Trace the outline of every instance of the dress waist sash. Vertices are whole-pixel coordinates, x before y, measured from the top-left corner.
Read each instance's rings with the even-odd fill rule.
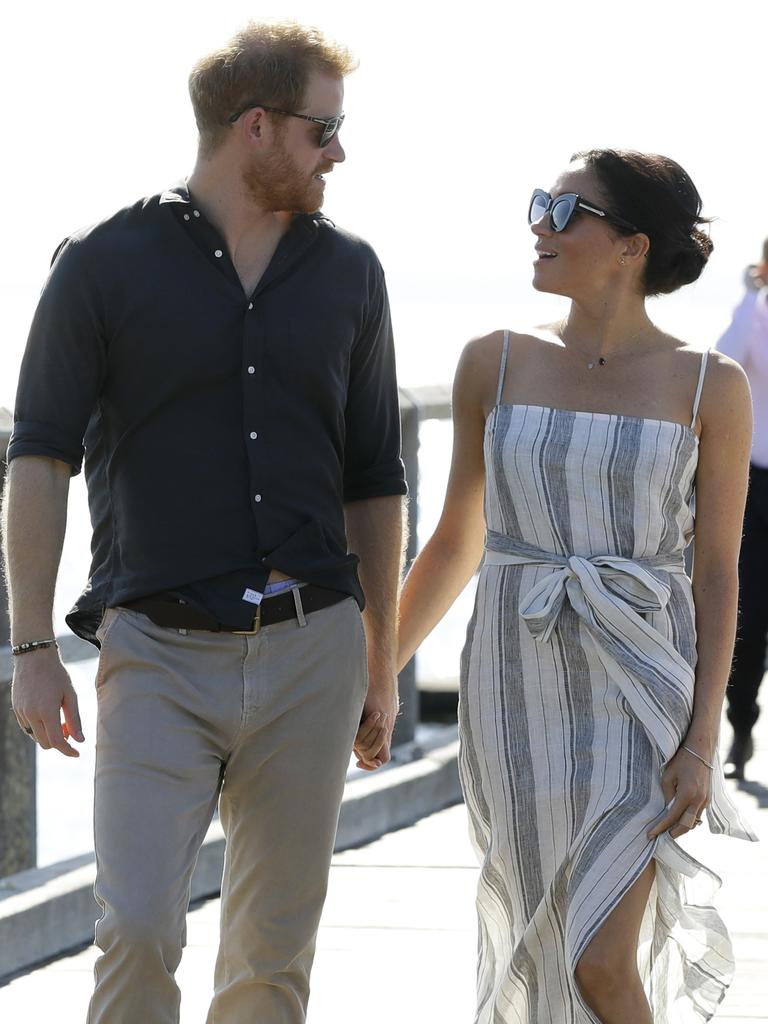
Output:
[[[682,554],[633,559],[608,554],[588,556],[560,555],[494,531],[487,531],[484,565],[535,567],[549,570],[519,599],[519,613],[531,635],[541,644],[549,642],[566,599],[594,642],[595,651],[611,679],[615,681],[658,752],[663,765],[676,753],[688,730],[692,714],[695,672],[669,639],[647,621],[645,616],[665,609],[672,595],[672,576],[686,576]],[[718,760],[714,773],[712,802],[707,811],[711,830],[753,839],[753,832],[743,823],[727,795]]]

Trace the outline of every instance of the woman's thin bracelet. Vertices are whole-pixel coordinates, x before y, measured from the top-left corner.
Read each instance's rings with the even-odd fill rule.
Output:
[[[686,751],[690,754],[696,758],[701,762],[709,769],[713,772],[715,769],[715,765],[706,760],[706,759],[694,750],[687,746],[683,744],[682,749]]]

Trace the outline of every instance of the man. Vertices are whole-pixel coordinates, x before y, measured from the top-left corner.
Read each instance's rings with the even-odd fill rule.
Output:
[[[303,26],[252,24],[193,69],[189,87],[200,135],[199,157],[188,183],[151,197],[66,240],[57,252],[31,331],[20,381],[9,469],[6,534],[15,658],[14,709],[20,725],[44,748],[78,756],[69,740],[84,741],[72,684],[50,641],[52,597],[64,530],[68,479],[84,458],[95,538],[90,584],[68,620],[79,634],[100,644],[95,814],[99,958],[90,1024],[158,1024],[178,1021],[179,993],[173,977],[181,955],[191,873],[217,801],[228,844],[222,892],[222,935],[209,1018],[219,1024],[291,1024],[305,1020],[310,970],[348,760],[354,744],[360,766],[372,770],[387,762],[397,703],[394,645],[395,607],[401,560],[403,475],[392,341],[383,272],[370,248],[320,215],[326,176],[341,162],[343,78],[354,68],[350,53]]]
[[[745,276],[746,290],[729,327],[718,342],[717,349],[739,362],[747,373],[752,393],[754,413],[754,426],[749,485],[739,566],[740,618],[734,653],[732,674],[727,691],[727,714],[733,730],[733,740],[724,766],[727,777],[744,779],[746,764],[753,755],[752,730],[759,716],[758,693],[765,670],[768,639],[768,602],[765,595],[765,585],[768,574],[768,238],[763,242],[762,261],[748,268]]]

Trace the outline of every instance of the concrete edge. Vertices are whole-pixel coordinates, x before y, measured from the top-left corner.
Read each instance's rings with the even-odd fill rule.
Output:
[[[94,924],[100,913],[94,898],[95,862],[92,853],[58,864],[17,874],[0,880],[0,987],[21,972],[93,941]],[[455,727],[445,727],[432,742],[441,742],[406,764],[395,763],[382,772],[354,777],[347,783],[340,816],[335,849],[339,851],[371,841],[388,832],[408,826],[424,816],[461,801],[458,771],[458,741],[444,742],[448,735],[455,735]],[[215,896],[219,893],[224,857],[224,835],[218,819],[211,825],[199,855],[192,881],[192,900]]]

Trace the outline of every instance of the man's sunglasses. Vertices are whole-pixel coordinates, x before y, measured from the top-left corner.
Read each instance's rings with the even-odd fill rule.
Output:
[[[284,110],[265,105],[256,101],[250,101],[228,118],[230,124],[234,123],[248,110],[258,107],[268,112],[301,119],[322,126],[322,130],[320,134],[318,144],[320,148],[325,148],[339,131],[344,121],[345,116],[343,113],[329,118],[323,118]]]
[[[634,232],[638,231],[637,227],[629,222],[597,206],[576,193],[564,193],[553,199],[549,193],[536,188],[531,197],[528,214],[528,223],[533,224],[549,213],[549,229],[555,232],[564,231],[577,211],[582,211]]]

